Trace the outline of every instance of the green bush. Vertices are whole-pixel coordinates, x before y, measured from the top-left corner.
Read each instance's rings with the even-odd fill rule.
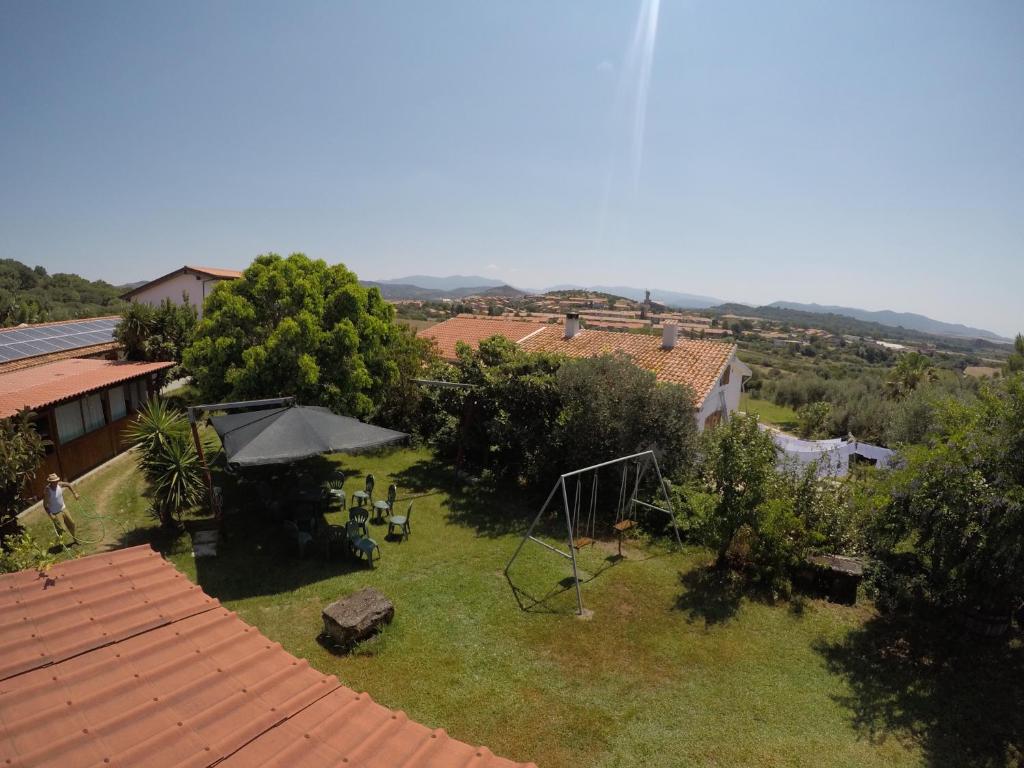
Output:
[[[182,412],[171,409],[158,397],[149,401],[129,428],[128,435],[130,441],[140,449],[140,466],[153,491],[154,510],[165,525],[170,524],[185,510],[201,503],[207,490],[205,474],[187,420]],[[204,451],[209,452],[212,446],[203,445]]]
[[[983,388],[976,400],[966,403],[948,400],[939,408],[936,434],[929,444],[906,449],[906,464],[891,475],[879,493],[881,512],[871,520],[868,539],[879,562],[910,553],[921,566],[915,571],[888,569],[879,581],[879,591],[890,593],[885,599],[892,604],[901,604],[902,597],[915,592],[934,606],[1005,613],[1024,600],[1024,380],[1019,374]]]

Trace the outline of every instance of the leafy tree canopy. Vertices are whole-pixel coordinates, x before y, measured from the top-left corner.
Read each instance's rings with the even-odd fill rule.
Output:
[[[16,516],[27,504],[27,483],[34,475],[44,455],[45,447],[43,440],[33,426],[31,412],[23,411],[14,417],[0,420],[0,533],[11,533],[16,527]]]
[[[886,575],[893,595],[915,593],[938,606],[1007,611],[1024,597],[1024,379],[1018,375],[982,388],[977,399],[964,403],[949,400],[940,408],[937,432],[930,445],[907,449],[907,465],[893,475],[882,513],[874,519],[870,538],[878,555],[885,561],[896,555],[912,555],[918,567]]]
[[[284,258],[274,253],[258,257],[239,279],[220,283],[207,298],[194,341],[184,354],[184,363],[205,401],[295,396],[300,403],[325,405],[335,411],[361,417],[373,415],[391,387],[399,382],[403,367],[410,367],[409,348],[414,358],[422,349],[400,340],[404,332],[394,321],[394,310],[376,288],[364,288],[344,265],[332,265],[297,254]],[[397,359],[392,346],[403,351],[404,357]]]
[[[122,302],[119,296],[121,289],[102,281],[89,281],[77,275],[60,273],[49,275],[43,267],[32,268],[14,259],[0,259],[0,327],[20,324],[92,317],[115,314],[121,309]]]
[[[197,323],[197,310],[190,304],[176,305],[166,298],[160,306],[154,307],[144,303],[129,303],[121,313],[121,321],[115,330],[115,338],[124,347],[126,359],[152,362],[161,361],[181,362],[185,349],[192,343]]]

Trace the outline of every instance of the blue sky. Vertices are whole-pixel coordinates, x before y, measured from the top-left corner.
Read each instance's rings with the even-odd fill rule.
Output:
[[[756,303],[783,299],[913,311],[1011,333],[1024,328],[1024,2],[684,2],[647,0],[426,3],[376,1],[359,3],[174,2],[4,3],[0,11],[0,256],[119,283],[152,277],[186,263],[242,267],[258,253],[300,251],[349,266],[366,278],[474,272],[532,288],[564,281],[658,287]]]

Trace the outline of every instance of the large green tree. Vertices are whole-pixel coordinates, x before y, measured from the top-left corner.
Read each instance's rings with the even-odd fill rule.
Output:
[[[220,283],[207,298],[194,342],[185,352],[184,363],[205,401],[214,401],[293,396],[301,403],[324,405],[335,411],[359,417],[372,416],[387,399],[389,391],[400,382],[403,370],[418,365],[420,348],[412,344],[394,320],[394,310],[376,288],[362,288],[355,274],[342,265],[332,265],[295,253],[285,259],[274,253],[258,257],[239,279]]]
[[[33,426],[31,412],[24,411],[13,417],[0,420],[0,536],[14,533],[17,527],[16,516],[28,503],[27,484],[37,471],[45,451],[45,443]]]
[[[1018,375],[982,388],[977,399],[966,402],[947,401],[939,410],[937,433],[929,445],[908,448],[906,464],[893,475],[882,513],[874,518],[870,537],[877,555],[885,562],[904,562],[910,554],[916,561],[916,567],[888,573],[882,587],[894,597],[916,591],[928,601],[939,606],[1007,612],[1024,598],[1024,378]]]

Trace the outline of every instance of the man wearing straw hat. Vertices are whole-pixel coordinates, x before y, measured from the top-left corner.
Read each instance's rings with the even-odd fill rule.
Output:
[[[74,543],[78,543],[75,531],[75,524],[66,508],[63,497],[63,488],[69,488],[77,500],[81,498],[70,483],[62,482],[56,473],[51,473],[47,478],[47,485],[44,491],[43,505],[60,539],[63,534],[62,527],[68,531],[72,538]]]

